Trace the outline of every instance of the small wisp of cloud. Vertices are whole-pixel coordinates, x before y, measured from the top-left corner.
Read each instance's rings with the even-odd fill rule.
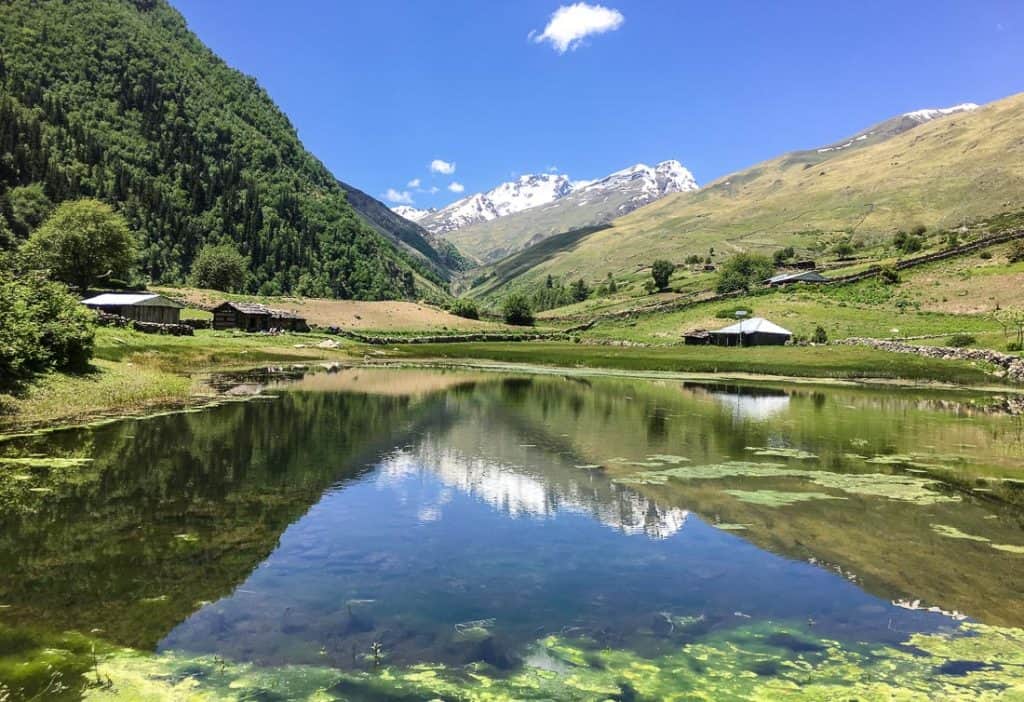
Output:
[[[407,187],[412,188],[419,188],[421,185],[421,180],[418,178],[414,178],[407,183]]]
[[[406,191],[399,191],[393,188],[389,188],[384,195],[385,199],[392,203],[399,204],[406,204],[410,205],[413,204],[413,198],[410,192]]]
[[[448,162],[441,159],[435,159],[430,162],[429,169],[431,172],[445,175],[450,175],[454,173],[456,169],[456,165],[455,162]]]
[[[539,33],[535,30],[530,33],[529,38],[536,43],[549,42],[560,55],[578,48],[586,37],[617,30],[623,23],[625,18],[618,10],[600,5],[590,5],[583,1],[573,4],[559,7],[552,15],[543,32]]]
[[[453,182],[448,185],[448,190],[454,193],[462,193],[465,189],[464,185],[458,182]]]

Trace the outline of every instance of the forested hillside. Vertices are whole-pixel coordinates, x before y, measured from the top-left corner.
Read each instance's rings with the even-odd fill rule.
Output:
[[[164,0],[13,1],[0,3],[0,240],[8,247],[27,235],[56,202],[90,196],[113,203],[142,238],[141,273],[160,283],[184,282],[196,252],[204,243],[230,241],[251,261],[251,292],[371,299],[409,297],[415,293],[415,272],[438,281],[438,267],[397,248],[357,216],[338,181],[301,144],[292,125],[256,81],[228,67],[188,30],[182,17]]]

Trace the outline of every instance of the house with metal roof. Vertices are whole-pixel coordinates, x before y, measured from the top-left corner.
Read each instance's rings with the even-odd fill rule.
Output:
[[[709,332],[713,344],[723,346],[741,346],[784,345],[793,337],[791,332],[761,317],[753,317],[748,319],[744,319],[734,324],[721,329]]]
[[[776,275],[764,281],[764,284],[770,286],[781,286],[800,282],[809,283],[821,283],[830,282],[828,278],[824,276],[816,270],[806,270]]]
[[[120,316],[134,321],[164,324],[180,324],[180,311],[185,306],[162,295],[146,292],[133,292],[131,293],[104,293],[81,301],[86,307],[108,314]]]
[[[212,326],[214,330],[237,329],[250,332],[271,331],[309,331],[309,327],[304,318],[292,312],[270,308],[260,303],[237,302],[227,301],[214,308]]]

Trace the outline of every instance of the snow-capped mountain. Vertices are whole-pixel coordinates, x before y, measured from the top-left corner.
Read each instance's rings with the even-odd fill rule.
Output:
[[[906,113],[902,116],[921,122],[931,121],[936,118],[960,112],[967,112],[974,111],[980,107],[974,103],[963,103],[947,108],[942,108],[922,109]]]
[[[979,106],[973,103],[963,103],[947,108],[937,108],[923,109],[904,113],[880,123],[845,140],[816,149],[817,153],[830,156],[837,152],[843,151],[855,146],[862,147],[887,139],[936,119],[959,113],[975,111]]]
[[[437,211],[437,208],[421,209],[405,205],[400,205],[391,208],[393,212],[406,219],[413,222],[418,222],[425,217]]]
[[[571,197],[576,206],[607,201],[610,196],[621,199],[610,212],[611,216],[619,216],[670,193],[694,190],[698,187],[692,174],[676,160],[668,160],[651,167],[644,164],[638,164],[599,179],[574,181],[564,174],[538,174],[521,176],[514,181],[506,182],[487,192],[470,195],[438,210],[422,210],[406,206],[394,207],[396,213],[419,224],[435,234],[444,234],[555,203]]]
[[[600,179],[582,184],[574,193],[580,201],[580,205],[593,200],[601,198],[612,192],[631,192],[631,198],[618,206],[619,213],[623,214],[671,193],[695,191],[699,187],[692,173],[676,160],[668,160],[657,164],[653,168],[644,164],[638,164]]]
[[[567,176],[555,174],[523,175],[514,181],[506,182],[487,192],[474,194],[459,200],[441,209],[424,215],[417,221],[434,233],[443,234],[475,223],[488,221],[557,200],[572,192],[575,186]]]

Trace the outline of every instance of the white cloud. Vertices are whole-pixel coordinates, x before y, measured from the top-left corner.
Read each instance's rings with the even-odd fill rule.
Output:
[[[450,175],[454,173],[456,169],[456,165],[455,162],[449,162],[439,159],[434,159],[430,164],[429,168],[431,172],[446,175]]]
[[[430,194],[436,194],[439,192],[439,188],[436,186],[432,186],[426,191]]]
[[[398,204],[413,204],[412,194],[407,191],[399,191],[393,188],[389,188],[383,196],[390,202]]]
[[[460,193],[464,192],[465,188],[461,183],[452,181],[448,186],[448,190],[454,193]]]
[[[530,37],[535,43],[550,42],[557,52],[563,54],[568,51],[578,48],[587,36],[605,33],[619,28],[624,21],[624,16],[617,10],[599,5],[590,5],[584,2],[578,2],[574,4],[559,7],[552,15],[542,33],[531,32]]]
[[[407,183],[407,187],[412,188],[419,188],[421,184],[421,180],[418,178],[414,178]]]

